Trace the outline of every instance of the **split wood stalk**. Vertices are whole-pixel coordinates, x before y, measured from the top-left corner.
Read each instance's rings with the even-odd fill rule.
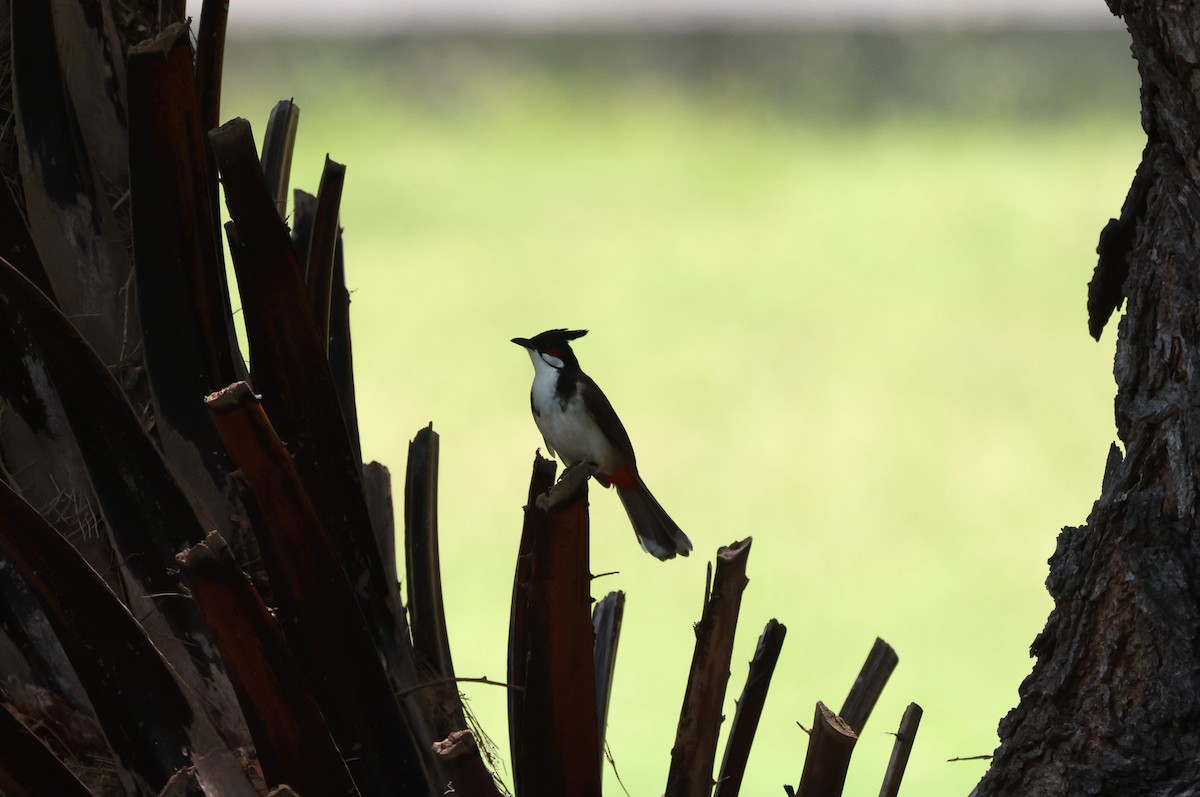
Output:
[[[218,228],[213,224],[216,211],[208,186],[209,176],[199,107],[194,89],[193,61],[187,25],[177,24],[156,38],[131,49],[128,58],[130,165],[135,259],[144,265],[136,271],[139,305],[150,367],[158,369],[160,377],[154,385],[157,407],[156,418],[162,423],[164,410],[193,408],[203,414],[195,399],[245,376],[233,326]]]
[[[204,532],[189,501],[112,375],[63,314],[10,264],[0,260],[0,290],[17,309],[24,324],[34,338],[52,384],[61,398],[68,423],[89,471],[90,480],[130,579],[129,588],[136,597],[128,601],[156,636],[158,645],[187,684],[201,695],[230,745],[245,744],[248,736],[212,636],[191,601],[168,597],[178,592],[177,579],[169,573],[177,552],[202,540]]]
[[[880,638],[876,638],[872,648],[844,703],[839,715],[854,731],[856,735],[860,735],[888,680],[898,664],[898,656],[890,645]]]
[[[330,329],[330,305],[333,286],[335,254],[340,234],[339,216],[340,204],[345,180],[346,166],[326,156],[315,207],[312,231],[307,255],[305,277],[315,321],[321,338],[328,344]]]
[[[31,731],[16,718],[4,704],[0,702],[0,792],[8,797],[44,797],[49,794],[58,797],[93,797],[91,793],[54,753],[49,750]]]
[[[526,684],[529,666],[530,642],[528,592],[534,568],[534,527],[547,523],[546,513],[534,511],[538,498],[552,488],[557,467],[554,460],[544,459],[538,454],[535,458],[524,513],[524,520],[513,582],[513,593],[510,613],[507,679],[509,684],[519,686]],[[514,793],[524,795],[524,777],[526,773],[524,740],[525,714],[524,692],[511,688],[508,692],[508,713],[510,748]]]
[[[737,797],[740,791],[753,742],[772,678],[786,634],[786,626],[771,618],[765,627],[750,663],[748,677],[734,714],[715,790],[714,797]]]
[[[178,556],[197,606],[214,632],[251,732],[255,750],[269,785],[291,784],[303,794],[355,797],[359,795],[313,695],[274,618],[232,556],[226,541],[214,530],[205,540]]]
[[[437,505],[439,438],[431,425],[419,431],[409,445],[405,489],[404,513],[409,625],[417,658],[419,678],[430,680],[429,685],[414,694],[433,721],[433,729],[439,739],[468,726],[456,683],[443,602],[438,533]]]
[[[361,463],[352,444],[326,355],[326,346],[317,331],[289,232],[279,217],[262,176],[250,126],[244,119],[235,119],[209,134],[223,181],[231,222],[227,230],[241,295],[255,387],[261,394],[264,407],[288,448],[304,486],[330,536],[376,645],[384,658],[393,689],[398,693],[414,685],[411,643],[403,632],[402,608],[394,583],[388,582],[362,489]]]
[[[460,730],[452,733],[445,739],[434,744],[434,751],[442,765],[442,769],[450,778],[446,793],[452,794],[456,797],[503,797],[493,777],[484,764],[472,731]]]
[[[722,706],[728,681],[732,650],[742,595],[747,583],[746,568],[752,537],[720,548],[717,552],[715,574],[700,620],[696,627],[696,643],[673,748],[665,793],[666,797],[706,797],[711,793],[719,730],[723,719]]]
[[[261,168],[267,188],[280,219],[285,219],[287,214],[287,197],[291,167],[300,114],[300,108],[291,100],[280,100],[272,110],[269,116],[262,147]]]
[[[896,737],[880,793],[880,797],[897,797],[923,713],[922,709],[917,703],[910,703],[904,713]]]
[[[53,4],[42,0],[13,0],[10,4],[12,101],[26,218],[54,292],[64,312],[72,316],[80,332],[108,367],[123,369],[125,358],[140,347],[140,327],[128,322],[129,297],[127,292],[132,266],[115,219],[69,99],[58,54]]]
[[[800,783],[795,797],[841,797],[851,757],[858,736],[849,725],[822,703],[818,701]]]
[[[510,643],[510,673],[517,669],[520,707],[516,721],[513,768],[520,797],[600,797],[601,769],[598,751],[595,682],[593,654],[594,637],[590,613],[589,531],[586,480],[575,493],[548,510],[539,509],[534,487],[545,483],[544,473],[553,474],[553,462],[547,468],[539,456],[535,461],[529,503],[526,508],[514,602],[523,603],[521,625],[513,631],[523,637]],[[515,657],[524,659],[523,666],[513,666]]]
[[[207,398],[206,403],[227,449],[242,471],[253,494],[263,521],[259,530],[264,559],[278,603],[278,617],[340,749],[345,753],[354,780],[365,797],[378,797],[400,793],[427,794],[432,787],[424,756],[394,697],[345,573],[338,566],[334,547],[289,455],[249,386],[243,381]]]
[[[227,783],[229,797],[257,797],[233,755],[224,746],[201,707],[194,702],[133,617],[79,554],[32,508],[0,480],[0,548],[41,603],[94,708],[112,746],[129,794],[150,797],[158,794],[176,772],[194,763],[216,780]]]
[[[594,654],[594,669],[596,681],[597,734],[599,759],[603,762],[607,719],[626,596],[623,591],[613,591],[595,605],[592,615],[593,630],[595,635]]]

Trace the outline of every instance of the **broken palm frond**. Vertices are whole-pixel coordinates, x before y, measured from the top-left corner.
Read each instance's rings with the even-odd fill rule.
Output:
[[[199,125],[201,134],[220,125],[220,105],[225,42],[228,18],[228,0],[202,0],[195,55],[196,91],[199,102]],[[212,199],[216,198],[216,179],[210,181],[213,188]],[[216,177],[215,169],[210,176]]]
[[[839,716],[854,730],[855,734],[860,735],[886,684],[898,663],[898,656],[889,644],[877,637],[872,648],[844,703]]]
[[[131,179],[136,290],[144,334],[146,372],[150,383],[156,437],[162,452],[204,519],[202,524],[250,547],[234,520],[244,514],[229,474],[233,469],[204,406],[193,398],[236,380],[244,373],[233,332],[224,271],[213,234],[203,141],[199,128],[188,27],[177,23],[161,35],[131,49],[128,60],[129,122]]]
[[[216,211],[210,196],[206,146],[199,119],[201,112],[193,86],[192,54],[186,25],[179,24],[130,51],[128,60],[130,161],[134,260],[145,265],[136,272],[141,320],[147,336],[146,357],[149,369],[163,372],[151,382],[157,397],[156,418],[177,408],[179,393],[193,398],[197,389],[209,392],[246,376],[234,331],[220,242],[214,234],[213,221]],[[187,405],[204,414],[191,400]]]
[[[589,528],[586,481],[562,501],[544,510],[537,505],[537,491],[554,469],[537,456],[530,488],[531,503],[526,506],[517,582],[514,586],[514,615],[522,615],[520,627],[514,625],[510,653],[510,682],[524,689],[510,691],[510,699],[520,702],[513,729],[515,787],[520,797],[549,797],[568,794],[578,797],[600,797],[601,773],[597,738],[596,697],[593,652],[594,637],[590,611]]]
[[[0,702],[0,792],[10,797],[37,797],[41,795],[53,795],[57,797],[94,797],[84,785],[56,755],[52,752]]]
[[[103,364],[57,308],[12,266],[0,260],[0,289],[17,309],[23,324],[34,336],[53,387],[61,399],[71,429],[89,473],[90,480],[128,575],[129,605],[142,622],[164,634],[157,644],[184,680],[203,695],[225,738],[232,744],[244,744],[247,735],[211,635],[191,601],[156,597],[178,593],[178,580],[168,571],[177,552],[203,539],[202,528],[188,500],[122,392]]]
[[[405,490],[404,512],[409,626],[420,679],[431,681],[430,685],[416,695],[427,715],[434,719],[433,731],[439,738],[466,729],[467,725],[455,679],[443,602],[437,519],[437,481],[439,437],[430,426],[419,431],[409,445]]]
[[[533,575],[535,527],[546,523],[547,515],[535,511],[538,498],[551,490],[557,468],[555,462],[536,455],[524,512],[524,522],[520,540],[514,577],[509,629],[507,683],[523,686],[527,680],[530,657],[529,603],[527,595]],[[508,694],[508,716],[510,749],[514,790],[517,795],[525,795],[524,778],[526,773],[524,728],[526,720],[524,694],[512,689]]]
[[[330,331],[330,315],[335,263],[335,255],[340,235],[339,212],[345,177],[346,167],[327,156],[320,182],[308,252],[305,259],[306,269],[304,273],[314,317],[319,333],[328,345]]]
[[[755,652],[749,665],[749,673],[741,696],[737,703],[713,797],[736,797],[740,792],[752,745],[764,706],[770,684],[786,634],[786,626],[771,618],[766,625],[758,641]]]
[[[261,394],[264,407],[281,439],[285,439],[306,492],[329,533],[375,643],[383,655],[394,688],[400,689],[413,666],[401,632],[402,607],[393,585],[388,585],[362,487],[359,462],[355,457],[325,353],[326,347],[317,332],[289,232],[279,217],[258,170],[258,158],[248,122],[239,118],[211,132],[210,137],[221,173],[231,220],[227,230],[242,300],[255,389]]]
[[[214,632],[248,725],[259,762],[269,785],[291,784],[303,794],[355,797],[359,794],[308,685],[278,625],[217,531],[213,531],[200,543],[179,555],[191,592],[203,616]]]
[[[626,596],[623,591],[613,591],[596,603],[592,613],[592,621],[595,638],[594,657],[594,668],[596,685],[597,733],[601,766],[605,758],[605,740],[607,720]]]
[[[492,775],[485,766],[479,749],[471,730],[460,730],[452,733],[443,740],[434,744],[434,751],[450,779],[446,786],[445,794],[452,794],[458,797],[503,797]]]
[[[800,783],[795,793],[797,797],[839,797],[843,789],[852,753],[858,736],[847,723],[835,714],[823,702],[817,702],[815,715]]]
[[[0,483],[0,544],[15,569],[38,598],[92,704],[116,756],[127,787],[135,794],[156,795],[177,771],[193,764],[206,768],[230,784],[230,797],[254,797],[255,791],[244,778],[232,753],[224,746],[202,707],[191,702],[190,691],[182,686],[134,618],[72,547],[8,487]]]
[[[140,327],[127,323],[132,299],[127,292],[132,266],[94,166],[88,157],[89,150],[68,96],[58,52],[52,4],[38,0],[11,1],[13,103],[26,218],[57,300],[107,367],[126,368],[129,355],[140,348]]]
[[[752,539],[748,538],[718,549],[715,574],[696,630],[696,643],[678,724],[665,793],[667,797],[705,797],[710,793],[723,705],[742,594],[747,584],[746,566]]]
[[[266,566],[279,605],[276,613],[341,751],[354,751],[347,764],[364,797],[409,792],[419,794],[429,791],[431,780],[424,762],[426,753],[418,748],[389,685],[368,628],[344,571],[328,564],[337,561],[334,545],[303,485],[293,461],[276,434],[257,397],[243,381],[209,397],[206,402],[227,449],[244,474],[264,522],[258,532]]]
[[[880,797],[897,797],[912,749],[923,712],[922,708],[917,703],[910,703],[904,713],[896,737],[880,793]]]
[[[299,120],[300,109],[291,99],[278,102],[270,113],[262,147],[261,169],[267,189],[280,219],[285,220],[287,216],[287,195],[291,170],[291,166]]]
[[[368,797],[502,794],[486,739],[460,696],[454,671],[447,625],[438,523],[438,437],[429,426],[412,440],[404,488],[404,544],[397,545],[388,468],[362,463],[339,206],[345,167],[328,158],[317,198],[297,190],[290,232],[286,205],[299,111],[289,99],[277,104],[260,155],[246,121],[218,125],[228,4],[204,0],[194,50],[180,0],[111,7],[10,0],[11,35],[0,38],[0,74],[12,77],[12,107],[0,107],[0,170],[0,384],[0,724],[0,787],[6,794],[123,797]],[[515,797],[600,797],[607,723],[625,596],[616,591],[592,607],[586,465],[569,468],[556,484],[554,462],[535,458],[512,590],[507,688]],[[669,797],[709,796],[750,539],[719,550],[710,576],[667,778]],[[843,783],[850,750],[896,660],[880,642],[837,718],[820,705],[802,789],[833,796]],[[773,620],[764,631],[730,729],[716,797],[737,795],[785,629]],[[244,313],[252,370],[237,346],[221,244],[218,173],[232,221],[226,229]],[[884,786],[894,795],[916,725],[908,712]],[[402,603],[395,555],[402,548],[412,625]]]

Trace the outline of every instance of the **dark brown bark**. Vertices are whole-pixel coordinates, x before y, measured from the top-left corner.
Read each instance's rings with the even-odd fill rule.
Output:
[[[314,317],[319,332],[327,345],[330,332],[330,314],[336,251],[340,235],[339,213],[347,166],[332,160],[327,155],[320,183],[308,251],[305,260],[306,266],[305,277]]]
[[[595,638],[593,656],[596,685],[597,730],[598,754],[602,762],[604,757],[606,728],[625,602],[625,592],[615,590],[596,603],[592,613],[592,621]]]
[[[231,325],[224,268],[216,247],[192,66],[192,54],[186,25],[171,26],[164,34],[131,50],[128,61],[129,124],[136,290],[143,327],[146,365],[153,401],[156,435],[166,459],[202,512],[205,527],[219,529],[226,538],[233,538],[234,516],[245,514],[236,508],[234,490],[227,477],[232,468],[199,398],[244,376]]]
[[[766,625],[758,641],[743,691],[737,702],[715,791],[713,797],[738,797],[758,725],[765,703],[771,681],[786,635],[786,627],[773,617]]]
[[[912,749],[923,713],[922,707],[915,703],[910,703],[904,713],[898,729],[880,793],[880,797],[897,797]]]
[[[816,709],[800,784],[796,791],[796,797],[838,797],[842,794],[850,760],[858,737],[849,726],[823,703],[817,702]]]
[[[203,529],[185,495],[112,376],[61,313],[10,265],[0,260],[0,291],[15,308],[36,342],[52,384],[59,395],[103,513],[111,529],[129,579],[129,604],[156,637],[157,644],[186,683],[202,695],[226,738],[238,745],[248,736],[210,633],[191,602],[177,598],[179,581],[171,572],[177,552],[203,539]]]
[[[232,221],[227,229],[243,307],[254,386],[275,429],[287,444],[305,488],[333,542],[384,662],[396,692],[413,686],[411,652],[402,637],[402,609],[394,583],[388,583],[363,492],[359,461],[342,418],[343,412],[326,356],[326,343],[316,328],[293,243],[262,177],[250,127],[244,119],[236,119],[209,133]]]
[[[277,616],[340,749],[344,751],[355,782],[364,797],[395,794],[425,794],[432,782],[425,766],[425,751],[420,749],[392,693],[362,612],[358,607],[346,573],[330,564],[337,561],[334,545],[290,457],[265,414],[262,405],[246,383],[237,383],[205,400],[227,449],[243,472],[261,513],[260,540],[265,562],[278,602]]]
[[[231,777],[229,797],[252,797],[254,791],[241,775],[230,751],[223,748],[213,727],[166,663],[131,614],[71,546],[10,489],[0,483],[0,548],[40,601],[88,695],[124,772],[127,785],[134,794],[156,795],[176,771],[194,762],[209,768],[214,776]]]
[[[730,672],[729,668],[742,595],[748,581],[746,570],[752,537],[718,549],[711,593],[706,598],[701,618],[695,627],[696,644],[679,718],[665,793],[669,797],[705,797],[711,793],[719,730],[724,717],[721,711]]]
[[[359,795],[314,697],[274,618],[245,574],[234,561],[229,546],[215,530],[201,543],[178,556],[197,605],[214,633],[251,732],[254,747],[268,785],[290,784],[305,794],[355,797]]]
[[[843,705],[839,715],[856,734],[860,735],[888,680],[898,664],[898,656],[890,645],[880,638],[876,638],[871,650]]]
[[[1123,295],[1127,306],[1119,328],[1114,371],[1118,387],[1115,408],[1120,447],[1111,447],[1100,494],[1084,527],[1063,529],[1046,583],[1056,605],[1031,650],[1038,662],[1020,688],[1020,703],[1000,724],[1001,743],[976,793],[981,797],[1022,794],[1157,795],[1193,793],[1200,785],[1200,675],[1200,528],[1200,265],[1200,172],[1195,155],[1200,145],[1200,6],[1163,0],[1109,1],[1111,10],[1125,19],[1142,80],[1142,118],[1148,141],[1119,221],[1110,223],[1100,241],[1100,257],[1089,298],[1092,333],[1098,336],[1107,315]]]
[[[437,516],[437,499],[439,438],[430,425],[419,431],[410,443],[405,484],[405,559],[406,563],[409,625],[421,679],[432,683],[413,694],[425,713],[432,719],[434,732],[441,737],[468,727],[456,682],[443,603]]]
[[[91,797],[91,793],[43,743],[19,721],[4,705],[0,705],[0,791],[9,797],[34,797],[51,794],[61,797]]]
[[[444,770],[450,778],[446,792],[463,797],[502,797],[494,779],[484,764],[473,734],[468,730],[460,730],[454,732],[442,741],[435,743],[434,750]]]
[[[554,465],[536,457],[521,542],[513,604],[523,603],[521,623],[510,628],[510,682],[521,689],[515,694],[521,709],[509,719],[517,736],[513,741],[513,769],[516,792],[524,797],[600,797],[601,773],[598,751],[589,564],[589,522],[586,483],[547,509],[539,508],[535,491],[548,473],[552,477]],[[519,675],[513,661],[519,657],[525,664]]]
[[[534,568],[533,546],[537,530],[547,524],[547,513],[536,511],[536,500],[553,486],[557,468],[554,460],[546,460],[536,453],[528,494],[513,583],[513,593],[510,616],[507,678],[508,684],[523,685],[527,681],[530,654],[529,607],[527,595]],[[525,755],[523,731],[525,724],[524,693],[512,688],[508,692],[508,719],[514,793],[524,794]]]

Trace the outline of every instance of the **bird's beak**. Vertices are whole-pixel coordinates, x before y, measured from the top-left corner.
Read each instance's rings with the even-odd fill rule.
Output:
[[[514,338],[510,341],[521,346],[527,349],[532,348],[532,343],[529,339],[521,338]]]

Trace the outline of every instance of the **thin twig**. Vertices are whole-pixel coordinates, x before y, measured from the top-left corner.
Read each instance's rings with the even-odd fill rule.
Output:
[[[435,679],[427,681],[396,693],[397,698],[402,698],[426,688],[452,683],[478,683],[502,687],[517,691],[524,691],[524,687],[518,685],[492,680],[485,677],[456,677]]]

